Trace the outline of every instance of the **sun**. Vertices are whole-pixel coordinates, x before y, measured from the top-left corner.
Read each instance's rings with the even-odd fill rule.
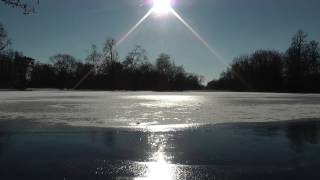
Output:
[[[172,7],[172,0],[153,0],[153,12],[154,12],[159,15],[164,15],[169,13],[170,11],[171,13]]]

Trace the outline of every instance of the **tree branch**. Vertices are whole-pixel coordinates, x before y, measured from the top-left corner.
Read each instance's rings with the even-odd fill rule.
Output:
[[[36,13],[35,12],[35,7],[32,5],[21,0],[1,0],[3,3],[14,8],[19,8],[23,10],[23,14],[27,15],[32,14]],[[37,1],[37,4],[39,4],[39,0],[35,0]]]

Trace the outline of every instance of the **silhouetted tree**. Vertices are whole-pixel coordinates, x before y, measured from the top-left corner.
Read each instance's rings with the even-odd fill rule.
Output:
[[[287,85],[288,89],[292,90],[293,91],[302,91],[304,86],[304,82],[303,81],[306,76],[308,72],[307,53],[307,43],[308,43],[306,39],[307,38],[307,34],[300,30],[293,36],[291,44],[289,48],[286,53],[286,73]]]
[[[34,61],[34,59],[24,56],[22,53],[11,51],[6,55],[0,55],[0,70],[1,68],[0,75],[0,87],[3,88],[12,88],[23,89],[27,88],[29,82],[31,77],[32,68]]]
[[[8,37],[7,31],[5,29],[3,25],[3,24],[0,23],[0,88],[8,88],[12,87],[13,75],[13,57],[10,57],[8,53],[8,52],[5,51],[6,49],[10,44],[11,43]]]
[[[166,54],[160,54],[160,55],[157,59],[155,64],[155,68],[157,75],[157,82],[156,86],[155,86],[157,90],[178,90],[191,89],[195,90],[197,89],[201,89],[201,79],[197,76],[193,74],[184,73],[186,72],[182,66],[176,66],[174,62],[172,62],[170,56]]]
[[[279,52],[275,51],[270,51],[260,50],[251,55],[250,59],[250,63],[251,72],[250,77],[252,77],[246,81],[250,84],[251,84],[253,89],[260,91],[280,91],[283,87],[283,57]]]
[[[85,60],[86,60],[87,65],[87,69],[89,67],[91,67],[91,70],[89,70],[90,74],[92,73],[96,75],[98,72],[99,66],[102,62],[103,61],[102,56],[103,58],[102,53],[99,52],[97,46],[92,44],[91,49],[88,55]]]
[[[307,62],[306,60],[307,65],[307,69],[304,80],[304,87],[303,91],[316,92],[320,92],[320,56],[319,43],[315,41],[310,41],[307,45],[307,58],[306,56]]]
[[[158,58],[156,60],[155,68],[158,74],[157,83],[157,89],[159,90],[163,90],[168,89],[169,86],[170,88],[170,82],[172,75],[171,77],[172,68],[172,64],[170,58],[170,56],[166,54],[160,54]]]
[[[99,61],[101,61],[102,55],[98,50],[97,46],[93,44],[91,47],[90,53],[89,54],[86,58],[86,63],[94,65],[98,65]]]
[[[0,54],[0,88],[12,88],[13,74],[13,67],[12,58],[11,58],[4,54]]]
[[[5,54],[0,54],[0,88],[13,88],[24,89],[28,87],[41,88],[52,88],[69,89],[75,87],[79,89],[128,90],[188,90],[201,88],[201,82],[199,77],[193,74],[187,73],[182,66],[176,66],[169,55],[161,54],[157,59],[155,64],[150,63],[144,49],[137,45],[126,57],[121,63],[119,56],[115,48],[116,44],[115,39],[107,39],[100,54],[96,45],[92,45],[91,49],[84,63],[76,60],[73,56],[66,54],[58,54],[50,57],[51,64],[39,63],[41,62],[34,63],[33,59],[24,56],[20,53],[14,51],[10,51]],[[6,33],[3,28],[1,42],[7,46]]]
[[[240,56],[235,58],[230,68],[225,72],[221,74],[221,78],[217,81],[212,81],[207,85],[212,88],[215,87],[218,89],[225,89],[247,91],[281,91],[283,84],[283,57],[278,51],[272,51],[260,50],[255,52],[249,56]]]
[[[320,70],[319,47],[318,42],[315,41],[307,42],[307,34],[300,30],[293,36],[291,44],[285,55],[276,51],[272,51],[260,50],[250,55],[237,57],[226,71],[222,73],[220,78],[218,80],[214,80],[208,83],[207,88],[212,89],[237,90],[244,91],[279,91],[302,92],[320,92]]]
[[[118,53],[115,48],[116,42],[114,39],[107,39],[104,44],[103,47],[103,51],[102,56],[103,54],[102,60],[99,64],[98,66],[99,68],[99,73],[105,75],[107,75],[113,72],[112,68],[117,61],[118,63],[119,58]]]
[[[27,88],[29,82],[31,78],[32,67],[34,63],[34,59],[24,56],[21,54],[17,52],[16,52],[14,60],[14,72],[15,76],[14,87],[19,89],[23,89]]]
[[[148,56],[147,58],[146,51],[140,46],[136,46],[127,56],[125,60],[124,60],[122,64],[123,64],[125,69],[134,71],[135,70],[140,66],[146,62],[148,61]]]
[[[118,53],[115,48],[116,44],[116,40],[111,38],[109,40],[108,38],[104,44],[103,49],[103,54],[106,61],[108,61],[113,62],[118,61],[119,58]]]
[[[0,23],[0,53],[2,53],[5,48],[7,48],[11,43],[9,37],[8,39],[8,34],[3,25],[3,24]]]
[[[66,54],[58,54],[51,57],[50,56],[50,60],[53,65],[59,86],[59,88],[71,88],[73,83],[74,86],[75,80],[74,82],[75,77],[76,76],[74,76],[77,69],[77,61],[73,56]]]
[[[319,44],[318,42],[313,40],[307,45],[307,49],[309,61],[310,74],[316,74],[320,73],[320,67],[319,69],[320,61],[320,53]]]
[[[34,88],[56,88],[58,83],[56,82],[57,80],[54,67],[50,64],[45,64],[38,62],[34,64],[31,75],[31,79],[30,86]]]
[[[157,58],[156,63],[156,70],[159,71],[160,74],[164,74],[167,75],[171,72],[172,68],[172,64],[170,60],[172,58],[169,55],[165,54],[159,54],[161,55]]]
[[[122,63],[123,69],[123,71],[120,76],[121,80],[121,86],[126,88],[127,89],[129,88],[135,90],[150,88],[150,87],[151,86],[147,87],[146,79],[148,79],[143,77],[144,76],[150,76],[150,71],[148,70],[152,70],[152,66],[149,62],[147,57],[146,52],[141,46],[136,46],[132,51],[128,53],[128,54]],[[151,68],[149,68],[149,65],[151,65]]]

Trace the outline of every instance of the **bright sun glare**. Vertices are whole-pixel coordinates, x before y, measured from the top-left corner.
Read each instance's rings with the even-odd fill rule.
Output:
[[[212,48],[209,44],[198,32],[194,30],[192,26],[188,24],[178,12],[176,12],[172,6],[176,4],[176,0],[147,0],[148,3],[153,3],[153,7],[125,34],[119,40],[116,44],[115,47],[117,47],[125,41],[142,23],[153,13],[159,16],[163,16],[170,13],[171,14],[177,18],[187,29],[191,31],[196,38],[216,57],[217,57],[220,62],[227,66],[229,65],[224,61],[221,61],[224,59],[216,50]],[[74,86],[73,90],[79,87],[89,76],[92,71],[90,71]],[[99,59],[99,60],[95,65],[95,67],[99,67],[102,63],[103,61],[103,57]]]
[[[163,15],[167,14],[171,11],[172,7],[171,8],[172,3],[171,0],[153,0],[153,10],[156,14],[161,15]]]

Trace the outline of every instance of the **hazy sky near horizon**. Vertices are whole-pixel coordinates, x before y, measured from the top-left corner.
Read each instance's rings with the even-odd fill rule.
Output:
[[[121,59],[125,58],[126,54],[138,44],[147,50],[151,63],[162,52],[169,54],[176,64],[182,65],[189,71],[206,76],[207,80],[218,77],[235,56],[250,53],[258,49],[273,49],[283,51],[288,47],[292,36],[297,30],[301,29],[308,33],[310,40],[320,40],[320,0],[177,0],[174,7],[178,12],[223,58],[219,60],[208,51],[204,45],[196,39],[190,31],[180,22],[174,16],[158,17],[152,15],[122,44],[118,48]],[[57,53],[67,53],[83,60],[89,52],[92,43],[101,47],[106,38],[112,37],[119,39],[151,8],[150,4],[145,3],[144,0],[40,0],[40,5],[36,8],[37,14],[26,16],[22,14],[20,10],[11,8],[0,2],[0,22],[4,24],[13,43],[12,48],[21,51],[26,55],[42,62],[48,62],[49,57]]]

